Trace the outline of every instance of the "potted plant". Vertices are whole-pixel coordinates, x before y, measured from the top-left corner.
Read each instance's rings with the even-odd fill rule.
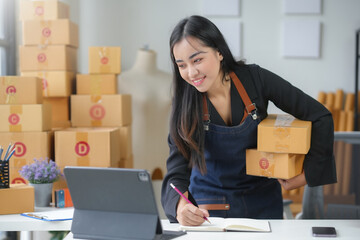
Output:
[[[29,186],[30,185],[34,187],[35,195],[35,207],[48,207],[51,201],[51,197],[53,182],[57,181],[62,175],[60,170],[54,161],[48,158],[43,159],[41,158],[39,159],[34,159],[34,163],[28,165],[24,165],[19,172],[21,176],[25,178],[29,182]]]

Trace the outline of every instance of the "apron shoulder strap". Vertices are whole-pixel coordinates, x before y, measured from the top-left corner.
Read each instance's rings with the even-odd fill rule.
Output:
[[[241,97],[241,98],[243,101],[244,102],[246,111],[249,113],[256,109],[255,104],[251,102],[251,101],[243,85],[234,72],[232,72],[229,74],[234,83],[235,86]]]
[[[252,102],[243,85],[237,76],[234,72],[231,72],[229,75],[233,81],[236,88],[239,93],[241,98],[244,103],[245,107],[244,116],[243,120],[249,113],[252,117],[255,121],[257,118],[256,107],[255,103]]]
[[[208,107],[207,103],[206,94],[204,93],[202,94],[203,100],[203,114],[204,130],[208,131],[207,130],[209,129],[210,117],[209,113],[208,112]]]
[[[252,102],[247,92],[242,83],[234,72],[232,72],[229,74],[245,106],[243,120],[242,118],[241,122],[249,115],[247,114],[251,114],[252,118],[255,120],[258,118],[256,106],[256,104]],[[210,119],[208,111],[207,100],[205,94],[201,94],[203,95],[203,111],[204,115],[203,118],[205,130],[207,130],[208,123],[210,122]],[[251,74],[246,71],[248,70],[243,70],[241,74],[242,75],[247,74],[245,75],[249,75],[243,78],[249,77],[251,78]],[[251,88],[250,91],[252,95],[256,96],[256,92]]]

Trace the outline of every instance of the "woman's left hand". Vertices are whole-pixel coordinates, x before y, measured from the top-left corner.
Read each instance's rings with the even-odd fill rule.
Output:
[[[298,188],[303,186],[306,185],[307,182],[306,181],[304,172],[301,173],[301,174],[289,179],[278,179],[279,182],[285,190],[290,190]]]

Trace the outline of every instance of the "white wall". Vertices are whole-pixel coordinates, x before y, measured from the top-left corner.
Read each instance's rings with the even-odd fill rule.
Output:
[[[147,45],[157,52],[158,66],[163,71],[170,72],[168,40],[172,29],[178,20],[188,15],[199,13],[200,5],[200,1],[185,0],[180,3],[172,0],[107,0],[103,1],[99,0],[79,0],[79,11],[80,43],[79,56],[81,60],[79,63],[79,71],[86,73],[88,70],[88,47],[97,45],[102,46],[121,46],[122,50],[122,71],[130,69],[135,60],[137,50]]]
[[[354,90],[355,52],[355,31],[360,28],[360,0],[323,0],[323,10],[321,15],[284,15],[283,10],[283,0],[240,0],[241,12],[239,18],[242,24],[242,47],[243,57],[249,63],[256,63],[274,72],[283,77],[312,96],[316,98],[319,91],[335,91],[340,88],[348,92]],[[122,71],[130,68],[134,62],[137,49],[147,44],[158,53],[158,67],[163,71],[171,72],[168,43],[170,33],[177,22],[184,17],[194,14],[202,14],[203,0],[184,0],[180,1],[168,0],[67,0],[72,5],[77,5],[73,10],[79,10],[78,20],[80,31],[79,64],[79,72],[88,73],[87,51],[88,47],[94,45],[114,45],[122,47]],[[287,59],[281,56],[282,42],[282,25],[284,19],[316,19],[321,21],[322,25],[321,55],[319,59]]]

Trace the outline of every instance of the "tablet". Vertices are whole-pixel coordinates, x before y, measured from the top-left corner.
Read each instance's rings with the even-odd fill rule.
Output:
[[[68,167],[64,167],[64,172],[67,183],[74,206],[74,213],[71,231],[73,234],[74,238],[97,239],[150,239],[165,238],[170,239],[184,234],[184,232],[179,231],[163,231],[159,217],[150,175],[146,170],[138,169],[114,168],[84,167]]]

